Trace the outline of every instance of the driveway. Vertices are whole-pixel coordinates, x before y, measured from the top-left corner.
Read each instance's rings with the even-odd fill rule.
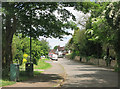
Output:
[[[93,65],[87,65],[89,64],[82,63],[75,61],[66,59],[60,58],[58,62],[59,63],[63,66],[66,72],[66,77],[65,81],[62,85],[62,87],[118,87],[118,73],[114,72],[113,69],[109,69],[101,67],[100,67]]]

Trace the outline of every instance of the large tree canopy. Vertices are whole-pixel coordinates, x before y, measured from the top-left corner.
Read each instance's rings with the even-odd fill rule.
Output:
[[[74,7],[78,10],[80,10],[84,12],[85,13],[89,12],[90,14],[91,12],[91,15],[89,19],[86,23],[85,29],[86,29],[85,33],[87,37],[87,42],[91,41],[93,43],[97,43],[97,47],[96,49],[100,48],[101,50],[101,46],[102,46],[104,50],[103,51],[107,52],[102,55],[107,55],[108,60],[110,56],[112,56],[116,57],[119,69],[120,71],[120,1],[117,2],[88,2],[80,3],[82,2],[76,3],[78,4]],[[81,34],[75,33],[76,34],[74,37],[74,34],[73,37],[70,42],[68,43],[72,43],[71,42],[74,44],[75,44],[78,43],[77,45],[75,46],[78,48],[77,46],[81,44],[80,43],[77,42],[79,42],[80,39],[80,37],[78,41],[77,39],[77,38]],[[88,50],[90,47],[87,47],[91,44],[87,43],[89,44],[87,45],[83,49],[87,48],[88,52],[90,50]],[[109,53],[109,49],[111,49],[111,51],[115,51],[111,54]],[[71,49],[74,49],[74,47],[72,46],[73,48]],[[84,37],[83,35],[82,40]],[[94,53],[97,54],[97,53],[98,52]],[[84,40],[83,42],[85,43]],[[82,50],[81,48],[79,49]],[[80,42],[82,42],[81,40]],[[100,46],[99,44],[100,42]],[[69,45],[71,44],[67,44]],[[83,45],[82,43],[81,47],[82,45]],[[76,36],[76,38],[75,38],[75,37]],[[92,45],[91,47],[92,48]],[[108,55],[109,54],[111,55]]]
[[[36,3],[27,3],[23,2],[25,3],[3,3],[3,8],[5,11],[6,12],[2,15],[4,16],[3,21],[4,19],[3,24],[5,24],[5,20],[10,19],[12,19],[11,20],[9,24],[13,25],[11,27],[15,26],[16,32],[21,33],[23,33],[23,35],[30,35],[30,30],[31,28],[32,35],[33,37],[37,37],[42,36],[49,37],[53,36],[54,37],[61,37],[62,34],[69,34],[65,31],[64,27],[65,27],[63,23],[67,23],[68,22],[67,20],[71,15],[73,18],[73,15],[59,4],[57,3],[50,3],[46,2]],[[56,12],[61,15],[59,16],[62,18],[57,18],[54,13]]]
[[[119,54],[120,52],[119,47],[120,35],[120,18],[120,13],[119,5],[120,7],[120,2],[111,2],[113,3],[107,2],[100,2],[102,3],[96,2],[79,2],[73,3],[63,2],[59,3],[55,2],[12,2],[10,3],[6,2],[8,3],[3,3],[3,26],[3,54],[3,64],[8,65],[12,62],[12,58],[11,45],[14,32],[15,33],[22,33],[23,37],[26,36],[30,36],[30,35],[35,38],[38,38],[39,36],[52,37],[57,37],[62,38],[62,35],[66,34],[68,35],[69,33],[64,29],[71,27],[72,25],[72,28],[75,27],[74,24],[69,22],[68,19],[68,18],[72,16],[74,20],[76,18],[67,10],[63,7],[73,7],[77,10],[82,11],[85,13],[89,12],[91,15],[90,19],[87,23],[86,29],[87,31],[90,30],[90,31],[94,30],[94,35],[89,37],[96,40],[93,41],[99,42],[97,41],[101,42],[106,41],[107,44],[109,42],[109,38],[112,42],[114,37],[115,39],[114,44],[113,44],[116,50],[116,52],[118,55],[118,59],[120,58]],[[107,32],[109,36],[106,35],[107,39],[103,40],[104,36],[100,34],[103,33],[105,34]],[[95,18],[94,20],[97,20],[97,23],[92,23],[93,21],[93,18]],[[106,16],[102,19],[100,18],[103,16]],[[60,15],[58,15],[54,14],[56,13]],[[72,39],[70,42],[71,42],[74,40]],[[99,40],[97,39],[99,36]],[[107,26],[104,25],[106,24]]]
[[[9,66],[12,61],[12,54],[11,50],[12,40],[14,33],[22,33],[23,38],[24,37],[26,36],[30,36],[30,35],[34,38],[38,38],[39,36],[52,37],[57,37],[62,38],[62,34],[63,35],[67,34],[66,35],[70,34],[64,29],[70,27],[70,24],[67,24],[68,20],[68,18],[72,16],[74,20],[76,18],[67,10],[63,7],[63,4],[54,2],[55,3],[45,2],[3,2],[2,5],[3,15],[2,13],[3,19],[3,32],[2,30],[3,36],[3,47],[2,51],[3,57],[2,56],[3,67],[7,65]],[[69,5],[67,4],[66,4],[67,6]],[[58,14],[55,14],[56,13]]]

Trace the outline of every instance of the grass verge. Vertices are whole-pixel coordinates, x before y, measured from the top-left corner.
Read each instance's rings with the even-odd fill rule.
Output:
[[[9,78],[4,78],[6,79],[2,79],[2,84],[0,84],[0,87],[10,85],[17,83],[13,81],[9,81]]]
[[[20,65],[19,79],[19,81],[24,81],[29,79],[34,78],[34,76],[41,75],[39,74],[43,71],[34,71],[34,75],[33,77],[30,77],[26,75],[25,69],[25,65],[24,63],[21,67]],[[53,66],[49,63],[44,62],[50,59],[40,59],[37,64],[38,65],[34,65],[34,69],[46,69],[51,67]],[[0,85],[0,87],[10,85],[17,83],[13,81],[10,81],[9,77],[6,77],[2,79],[2,85]],[[21,71],[21,69],[22,69],[22,70]]]
[[[36,76],[41,75],[39,74],[43,72],[41,71],[34,71],[34,76],[33,77],[30,77],[26,75],[26,71],[20,71],[19,76],[19,82],[28,80],[34,78],[35,75]],[[10,81],[9,77],[6,77],[2,79],[2,85],[1,83],[0,87],[14,84],[17,82],[13,81]]]
[[[34,69],[46,69],[51,67],[53,66],[49,63],[44,62],[50,59],[41,59],[39,60],[37,65],[34,65]]]

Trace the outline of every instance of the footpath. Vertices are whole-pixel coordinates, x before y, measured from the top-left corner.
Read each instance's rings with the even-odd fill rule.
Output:
[[[3,87],[2,89],[17,89],[21,87],[23,88],[27,87],[25,88],[30,87],[34,87],[32,88],[37,87],[35,88],[40,87],[60,87],[60,86],[64,80],[65,76],[65,72],[63,67],[57,62],[53,61],[45,61],[48,62],[53,66],[50,68],[43,71],[45,72],[43,72],[38,76],[36,76],[32,79],[26,81],[20,82],[18,82],[15,84]],[[39,71],[38,69],[37,71]]]

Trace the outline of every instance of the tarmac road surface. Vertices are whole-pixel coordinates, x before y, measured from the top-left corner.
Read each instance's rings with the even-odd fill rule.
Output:
[[[60,58],[58,61],[58,63],[60,63],[64,68],[66,72],[66,78],[63,84],[62,83],[62,87],[118,87],[118,73],[113,71],[113,69],[111,69],[100,67],[93,65],[89,65],[84,63],[76,62],[78,61],[69,60],[64,58]]]

